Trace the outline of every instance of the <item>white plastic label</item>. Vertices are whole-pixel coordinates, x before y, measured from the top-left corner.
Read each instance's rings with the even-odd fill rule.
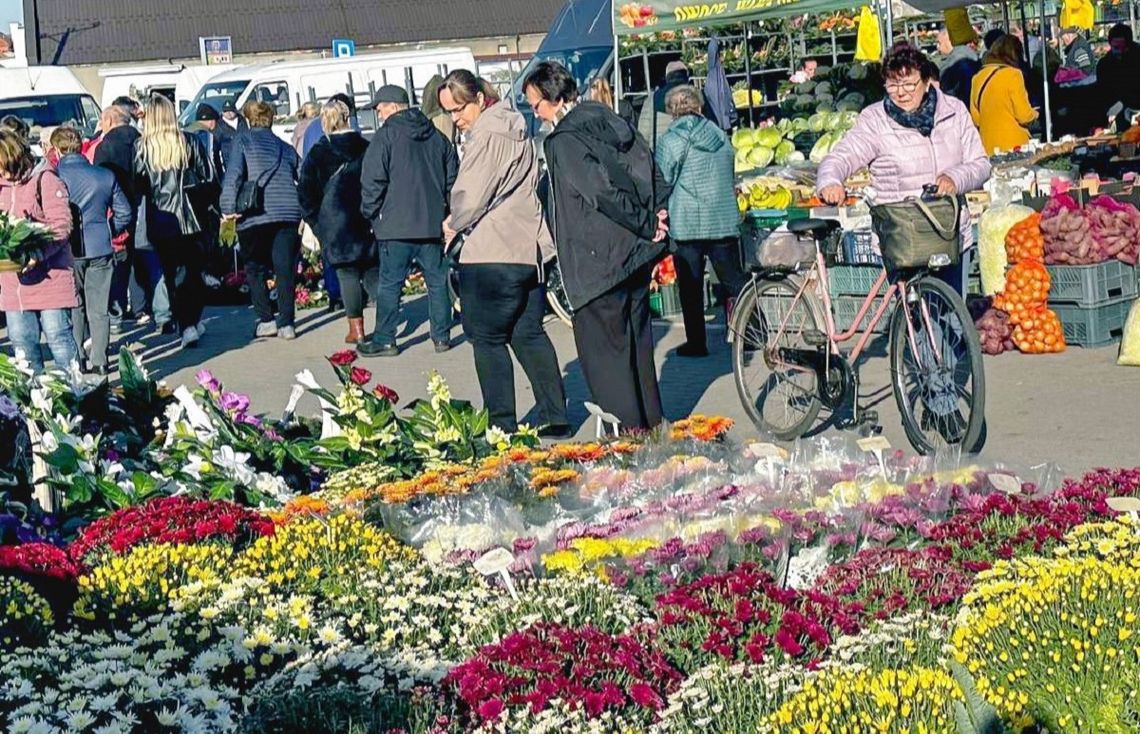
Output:
[[[519,598],[509,572],[510,567],[514,561],[513,555],[506,548],[498,547],[487,552],[473,562],[474,567],[482,574],[487,576],[495,574],[499,574],[512,598],[517,601]]]
[[[1117,512],[1129,514],[1134,521],[1140,520],[1140,499],[1132,497],[1114,497],[1106,500],[1106,503],[1109,508]]]
[[[998,491],[1012,495],[1021,494],[1022,482],[1018,477],[1008,474],[995,473],[989,475],[989,481]]]
[[[889,441],[884,436],[872,436],[857,440],[857,444],[860,449],[867,452],[885,451],[891,448]]]

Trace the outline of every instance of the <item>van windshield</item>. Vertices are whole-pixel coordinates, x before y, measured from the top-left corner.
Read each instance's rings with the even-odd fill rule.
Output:
[[[189,126],[194,120],[195,113],[199,105],[205,103],[215,108],[220,114],[223,104],[227,101],[232,101],[236,103],[238,98],[250,84],[250,79],[220,82],[207,82],[199,91],[183,112],[180,119],[180,125]]]
[[[63,125],[71,125],[77,127],[86,135],[92,135],[96,129],[100,111],[93,98],[88,95],[76,94],[64,94],[0,99],[0,118],[12,114],[27,123],[34,132],[45,127],[53,127]]]

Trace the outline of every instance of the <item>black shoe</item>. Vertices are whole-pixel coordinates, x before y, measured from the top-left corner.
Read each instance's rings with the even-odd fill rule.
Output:
[[[568,424],[552,424],[541,427],[537,432],[540,438],[563,439],[567,439],[573,436],[573,432],[571,428]]]
[[[178,333],[178,326],[172,321],[163,322],[159,327],[159,332],[163,335],[173,335]]]
[[[338,300],[330,300],[328,305],[327,312],[328,314],[332,314],[344,308],[342,301]]]
[[[106,377],[110,375],[111,371],[110,367],[106,365],[94,367],[92,373],[98,376],[102,377]]]
[[[394,344],[383,345],[370,341],[365,341],[358,346],[357,351],[361,356],[368,357],[394,357],[399,355],[400,351],[398,347]]]
[[[710,356],[706,347],[693,345],[687,342],[676,349],[677,356],[686,357],[698,358]]]
[[[452,347],[451,342],[434,342],[434,349],[436,353],[444,353],[449,351]]]

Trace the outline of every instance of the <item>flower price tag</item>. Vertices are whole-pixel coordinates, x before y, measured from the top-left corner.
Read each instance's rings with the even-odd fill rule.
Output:
[[[1120,513],[1127,513],[1134,522],[1140,521],[1140,499],[1132,497],[1114,497],[1106,500],[1106,503],[1109,508]]]
[[[884,436],[872,436],[857,440],[857,444],[860,450],[874,454],[883,478],[887,478],[883,453],[891,448],[889,441]]]
[[[1010,495],[1016,495],[1021,493],[1022,485],[1020,478],[1015,475],[1000,473],[991,473],[988,478],[992,486],[1000,492]]]
[[[757,459],[756,466],[758,473],[762,466],[766,469],[770,483],[774,484],[776,480],[776,462],[783,463],[787,460],[788,455],[787,451],[771,443],[751,443],[747,449],[748,454]]]
[[[294,384],[292,388],[288,402],[279,424],[286,427],[291,421],[295,413],[296,408],[305,391],[304,387],[298,384]]]
[[[497,547],[487,552],[473,562],[475,569],[484,576],[499,574],[513,599],[517,601],[519,598],[508,570],[514,562],[514,557],[508,550],[502,547]]]

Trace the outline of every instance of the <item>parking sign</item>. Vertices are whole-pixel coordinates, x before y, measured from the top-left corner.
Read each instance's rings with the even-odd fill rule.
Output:
[[[334,39],[332,45],[334,58],[340,58],[351,57],[355,55],[355,41],[348,39]]]

